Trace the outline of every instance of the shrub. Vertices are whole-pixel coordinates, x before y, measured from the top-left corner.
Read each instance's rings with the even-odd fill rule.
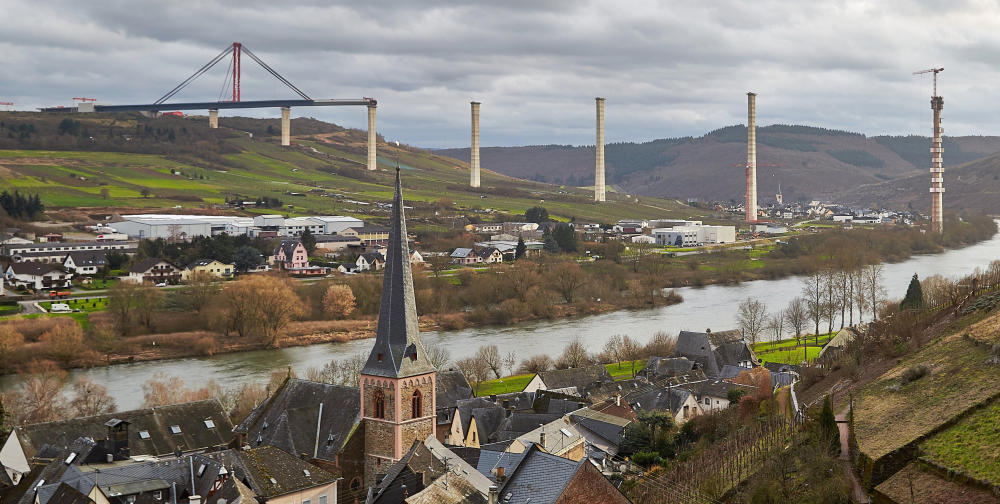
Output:
[[[901,384],[904,385],[915,381],[925,376],[930,373],[930,369],[925,364],[920,364],[911,366],[904,371],[901,376]]]

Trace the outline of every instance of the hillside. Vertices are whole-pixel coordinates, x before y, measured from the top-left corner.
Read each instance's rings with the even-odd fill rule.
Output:
[[[758,189],[762,204],[772,200],[779,182],[786,201],[833,197],[862,186],[924,173],[929,165],[930,138],[915,136],[866,136],[861,134],[802,126],[775,125],[758,128],[758,162],[761,166],[758,171]],[[734,165],[744,162],[746,155],[746,127],[739,125],[719,129],[702,136],[655,140],[650,142],[609,144],[605,147],[608,183],[625,192],[651,196],[718,200],[741,199],[744,191],[743,168]],[[482,166],[514,177],[579,186],[593,185],[593,146],[546,145],[518,147],[490,147],[481,149]],[[946,162],[953,166],[1000,152],[1000,137],[946,137],[944,144]],[[434,153],[468,161],[469,149],[443,149]]]
[[[205,117],[164,117],[153,119],[135,115],[79,114],[73,116],[20,113],[0,113],[0,188],[40,194],[48,209],[95,208],[90,214],[180,207],[204,211],[227,200],[252,201],[263,199],[280,200],[281,212],[291,215],[326,213],[384,217],[384,211],[369,203],[391,200],[392,169],[398,163],[403,170],[408,200],[415,205],[450,200],[463,209],[492,208],[518,213],[542,202],[553,216],[607,222],[628,217],[705,217],[703,212],[674,201],[644,198],[641,204],[612,195],[609,202],[597,205],[589,191],[515,179],[484,169],[481,189],[468,188],[468,165],[418,148],[389,145],[379,138],[378,172],[365,170],[366,133],[310,119],[292,120],[293,147],[285,148],[278,146],[279,120],[222,117],[219,129],[209,129]],[[252,212],[276,212],[278,208],[258,208]]]
[[[946,191],[943,199],[946,211],[963,212],[973,212],[984,211],[995,215],[1000,207],[1000,155],[993,155],[988,157],[949,168],[945,171],[944,178]],[[931,200],[928,191],[930,183],[930,173],[925,170],[917,174],[899,179],[861,186],[854,190],[843,193],[839,198],[843,201],[864,205],[868,205],[874,202],[884,202],[898,208],[909,208],[929,214]],[[946,149],[945,160],[950,155]]]

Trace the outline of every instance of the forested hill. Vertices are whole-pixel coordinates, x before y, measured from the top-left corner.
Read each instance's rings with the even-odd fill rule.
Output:
[[[758,192],[763,203],[772,200],[780,182],[785,201],[832,197],[865,185],[924,173],[929,165],[930,138],[918,136],[867,136],[857,133],[805,126],[773,125],[758,128]],[[608,181],[622,191],[652,196],[727,200],[741,199],[744,191],[743,167],[739,166],[746,158],[746,126],[736,125],[715,130],[703,136],[662,139],[639,143],[612,143],[605,146]],[[519,147],[488,147],[480,150],[482,167],[515,177],[576,186],[593,185],[593,146],[540,145]],[[945,137],[944,146],[946,165],[955,165],[983,158],[1000,151],[1000,137]],[[434,153],[468,161],[469,149],[445,149]]]

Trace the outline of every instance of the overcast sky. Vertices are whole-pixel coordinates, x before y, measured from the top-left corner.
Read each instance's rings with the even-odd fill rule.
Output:
[[[875,134],[930,134],[931,76],[911,76],[914,70],[941,66],[939,93],[945,98],[944,125],[948,135],[1000,134],[1000,5],[995,1],[778,1],[604,2],[520,0],[475,3],[466,1],[360,1],[343,3],[327,0],[214,2],[95,0],[90,2],[5,0],[0,8],[0,101],[13,101],[18,109],[71,103],[71,97],[95,97],[106,103],[151,103],[235,41],[240,41],[313,98],[375,97],[378,101],[378,131],[389,139],[426,147],[461,147],[469,144],[469,100],[482,101],[482,145],[594,144],[594,96],[607,97],[606,141],[640,141],[673,136],[699,136],[712,129],[746,121],[746,91],[758,92],[758,124],[803,124]],[[293,97],[292,93],[244,56],[242,94],[244,100]],[[225,60],[173,100],[218,100],[226,79]],[[367,127],[363,108],[293,108],[293,116],[311,116],[351,127]],[[277,109],[240,113],[277,117]]]

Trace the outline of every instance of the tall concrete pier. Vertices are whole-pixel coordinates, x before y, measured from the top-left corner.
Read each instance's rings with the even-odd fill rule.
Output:
[[[377,156],[376,145],[377,141],[376,128],[376,105],[368,105],[367,109],[368,111],[367,151],[367,168],[369,171],[373,171],[377,169]]]
[[[281,146],[290,146],[290,107],[281,107]]]
[[[756,171],[756,113],[755,100],[756,94],[752,92],[748,92],[748,133],[746,171],[746,192],[745,196],[746,222],[755,222],[757,219],[757,194]]]
[[[932,155],[932,164],[930,171],[932,176],[930,191],[932,198],[931,219],[932,217],[932,231],[939,233],[943,232],[943,194],[945,190],[943,183],[943,156],[942,137],[943,131],[941,113],[943,106],[943,97],[933,96],[931,102],[933,114],[933,139],[930,151]]]
[[[210,128],[214,129],[218,129],[218,109],[209,109],[209,124]]]
[[[479,126],[480,108],[480,102],[471,101],[471,136],[470,159],[470,187],[476,188],[480,187],[480,130]]]
[[[595,155],[595,193],[594,198],[595,202],[603,202],[606,200],[605,179],[604,133],[605,105],[605,98],[600,97],[596,97],[596,132]]]

